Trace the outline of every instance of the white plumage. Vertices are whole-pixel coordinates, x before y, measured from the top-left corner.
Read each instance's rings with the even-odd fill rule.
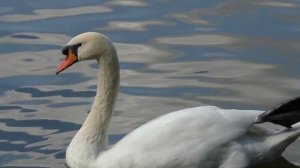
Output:
[[[98,164],[111,165],[114,167],[131,168],[129,167],[160,168],[183,168],[211,167],[215,167],[228,158],[224,158],[224,155],[230,157],[230,149],[238,138],[245,135],[257,115],[261,113],[260,111],[248,111],[224,110],[211,106],[192,108],[170,113],[155,119],[135,130],[125,137],[111,149],[107,152],[104,152],[97,160]]]
[[[73,38],[63,50],[63,54],[67,55],[67,59],[59,66],[58,73],[65,69],[77,61],[96,59],[100,65],[100,70],[98,74],[99,79],[99,83],[96,96],[90,113],[83,125],[73,139],[68,148],[66,154],[66,164],[72,168],[82,168],[86,167],[97,168],[213,168],[240,168],[254,166],[263,163],[273,161],[280,157],[285,148],[296,139],[300,134],[300,129],[296,128],[283,130],[278,132],[272,131],[265,128],[254,123],[257,117],[263,113],[263,111],[248,110],[226,110],[212,106],[208,106],[186,109],[170,113],[159,117],[143,125],[130,133],[110,149],[107,149],[106,140],[106,133],[117,92],[119,84],[119,68],[117,54],[112,42],[102,34],[89,32],[81,34]],[[68,61],[72,55],[74,61]]]

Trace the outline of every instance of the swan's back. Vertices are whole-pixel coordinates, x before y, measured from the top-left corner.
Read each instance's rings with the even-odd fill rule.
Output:
[[[125,137],[110,150],[101,154],[96,163],[97,166],[131,168],[135,167],[142,168],[174,168],[181,167],[196,168],[200,165],[203,167],[215,167],[214,164],[218,165],[218,160],[214,157],[222,156],[222,151],[218,150],[222,148],[240,136],[245,134],[254,121],[255,117],[261,113],[261,111],[247,110],[224,110],[217,107],[209,106],[186,109],[167,114],[155,119],[133,131]],[[212,155],[214,158],[207,158]]]

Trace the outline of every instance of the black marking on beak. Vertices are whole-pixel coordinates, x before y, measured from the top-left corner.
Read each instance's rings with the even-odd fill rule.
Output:
[[[78,55],[77,56],[78,52],[78,48],[83,44],[79,43],[78,44],[70,45],[65,46],[62,50],[62,54],[64,55],[68,55],[69,50],[71,50],[77,57]]]
[[[69,49],[70,46],[65,46],[62,50],[62,54],[65,55],[69,54],[68,53]]]

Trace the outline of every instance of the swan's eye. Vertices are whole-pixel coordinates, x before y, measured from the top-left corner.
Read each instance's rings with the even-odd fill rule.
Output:
[[[76,52],[78,57],[80,54],[78,48],[83,45],[81,44],[83,43],[79,43],[76,47]]]

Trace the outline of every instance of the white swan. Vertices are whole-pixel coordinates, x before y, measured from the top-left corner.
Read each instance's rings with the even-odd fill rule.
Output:
[[[87,32],[79,35],[71,39],[62,52],[67,58],[58,66],[57,74],[79,61],[96,59],[100,66],[98,75],[99,81],[96,96],[91,111],[80,129],[72,140],[66,152],[66,162],[69,167],[74,168],[83,168],[87,167],[104,168],[215,168],[219,167],[224,168],[240,168],[254,166],[269,161],[273,161],[279,158],[286,147],[296,139],[300,135],[300,131],[299,127],[291,128],[287,128],[279,132],[268,130],[256,124],[255,121],[258,123],[268,121],[288,127],[296,123],[300,120],[299,116],[300,102],[299,98],[288,101],[266,112],[251,110],[225,110],[212,106],[199,107],[181,110],[164,115],[145,124],[130,133],[126,136],[110,149],[107,149],[106,138],[107,129],[117,94],[119,85],[119,67],[117,53],[113,44],[108,38],[101,34],[93,32]]]

